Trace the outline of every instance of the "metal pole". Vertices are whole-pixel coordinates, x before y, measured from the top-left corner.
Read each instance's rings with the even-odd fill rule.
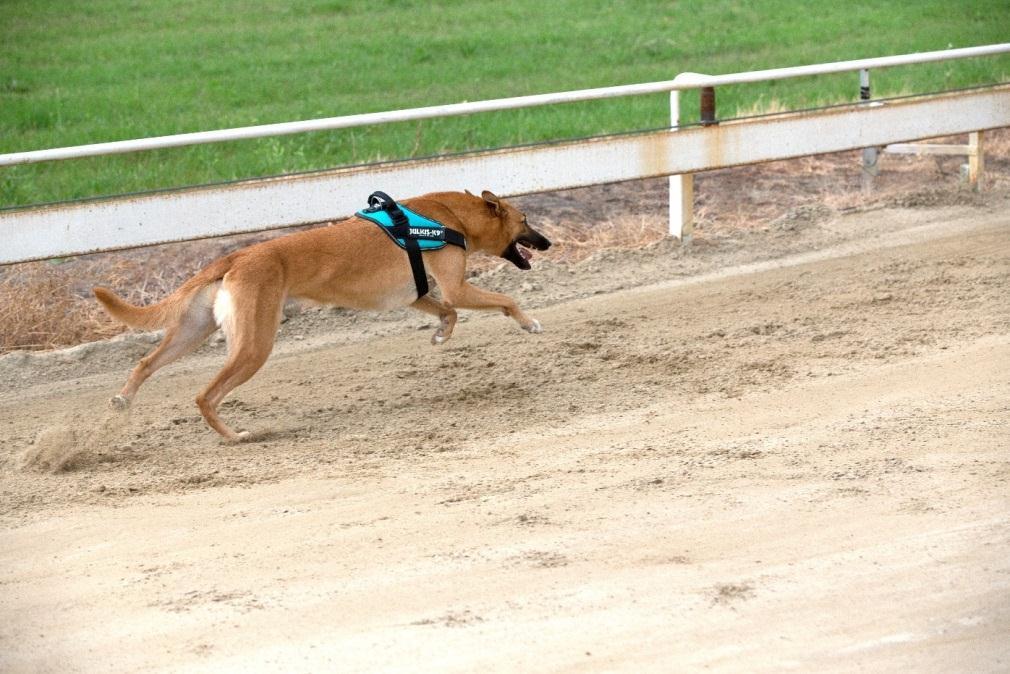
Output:
[[[684,246],[690,244],[693,237],[693,174],[680,174],[669,176],[669,234],[679,239]],[[675,90],[670,93],[670,117],[671,127],[678,131],[681,122],[679,100],[679,92]]]
[[[867,147],[862,150],[862,173],[861,180],[863,194],[869,194],[873,190],[873,180],[875,176],[879,175],[879,163],[878,165],[879,153],[878,148],[874,147]],[[863,69],[859,70],[859,82],[860,86],[859,97],[861,103],[868,103],[871,99],[871,95],[870,74],[869,69]]]
[[[709,126],[718,124],[716,117],[716,106],[715,91],[714,87],[703,87],[700,91],[700,120],[703,126]]]

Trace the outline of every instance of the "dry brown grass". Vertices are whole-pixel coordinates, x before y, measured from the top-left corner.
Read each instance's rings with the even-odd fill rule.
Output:
[[[22,349],[44,349],[73,344],[113,335],[120,331],[117,327],[96,315],[75,289],[76,280],[64,270],[49,263],[29,263],[12,269],[0,281],[0,325],[4,326],[0,334],[0,352]]]
[[[109,318],[93,299],[91,288],[94,283],[117,287],[130,302],[145,304],[165,296],[184,278],[168,267],[147,266],[138,261],[118,255],[110,254],[79,259],[64,263],[37,262],[14,265],[2,270],[0,284],[0,353],[16,350],[37,350],[57,348],[110,337],[123,332],[124,327]]]
[[[551,239],[553,243],[551,259],[564,262],[578,262],[601,250],[608,249],[635,249],[644,247],[662,239],[666,236],[666,223],[643,215],[612,218],[602,226],[589,227],[568,223],[559,223],[550,227]]]

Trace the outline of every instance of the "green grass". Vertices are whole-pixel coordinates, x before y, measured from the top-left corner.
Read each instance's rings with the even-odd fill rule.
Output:
[[[0,0],[0,152],[18,151],[283,121],[667,79],[683,71],[722,73],[1002,42],[1010,39],[1010,5],[1004,0],[903,0],[841,3],[723,0],[552,0],[441,2],[405,0],[287,0],[283,2],[207,0]],[[664,126],[668,118],[667,96],[658,95],[382,126],[0,169],[0,207],[236,179],[349,164]],[[774,103],[794,108],[854,99],[858,90],[855,73],[719,89],[719,116]],[[1000,56],[874,72],[874,94],[915,93],[1010,79],[1010,58]],[[688,97],[687,114],[696,116],[695,96]]]

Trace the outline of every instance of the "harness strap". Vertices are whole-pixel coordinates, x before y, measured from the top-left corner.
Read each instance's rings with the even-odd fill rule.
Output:
[[[383,192],[377,191],[369,195],[368,202],[370,207],[380,206],[389,216],[394,225],[392,233],[398,238],[403,237],[417,292],[419,298],[427,295],[430,290],[419,244],[417,238],[409,236],[409,220],[393,199]],[[403,235],[396,234],[397,231],[403,232]]]
[[[418,296],[420,298],[428,294],[430,290],[419,244],[416,239],[409,238],[405,240],[406,248]]]

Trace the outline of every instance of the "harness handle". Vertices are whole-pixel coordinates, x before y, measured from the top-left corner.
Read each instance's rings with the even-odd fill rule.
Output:
[[[384,192],[380,191],[374,191],[368,198],[369,207],[373,209],[377,208],[388,213],[392,222],[396,225],[406,225],[409,221],[394,199]]]
[[[378,206],[383,210],[389,210],[391,206],[396,206],[396,202],[389,195],[382,191],[376,191],[369,195],[367,202],[370,208],[374,208]]]

